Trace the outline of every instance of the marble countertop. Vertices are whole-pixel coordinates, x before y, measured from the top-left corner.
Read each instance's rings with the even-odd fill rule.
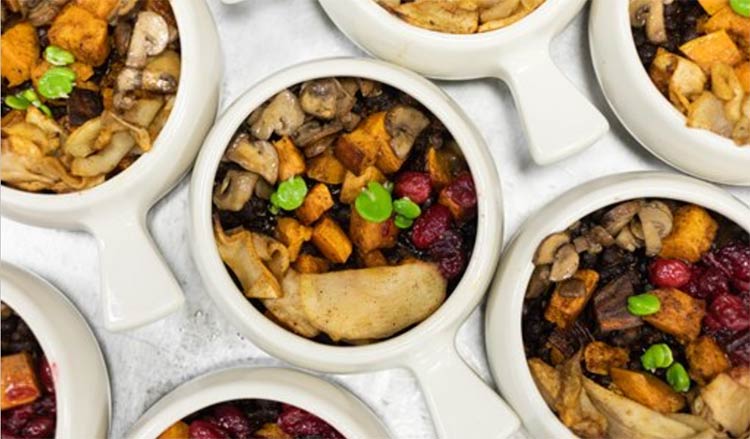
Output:
[[[178,187],[152,209],[149,219],[150,230],[179,281],[187,298],[186,306],[164,320],[131,332],[110,333],[101,326],[99,292],[99,261],[95,242],[89,234],[36,228],[2,218],[0,248],[2,259],[37,272],[64,291],[86,316],[98,338],[109,365],[113,402],[111,437],[119,439],[151,404],[182,382],[206,372],[237,365],[284,365],[255,347],[224,319],[207,294],[189,253],[187,180],[183,180]],[[671,170],[638,145],[617,121],[601,94],[590,62],[586,26],[586,10],[553,42],[552,55],[557,64],[607,116],[613,128],[600,142],[582,154],[548,167],[535,166],[527,152],[520,122],[507,86],[495,80],[438,83],[457,101],[482,132],[494,155],[502,182],[505,202],[506,242],[529,215],[567,189],[599,176],[634,170]],[[330,56],[361,56],[365,55],[334,27],[314,0],[258,0],[232,6],[223,5],[217,0],[207,0],[218,24],[225,63],[222,102],[223,109],[251,85],[278,70],[303,61]],[[389,370],[375,373],[327,376],[360,396],[384,420],[396,439],[434,438],[432,423],[414,378],[406,370]],[[484,352],[482,310],[475,310],[461,330],[456,344],[464,358],[487,382],[491,381]],[[727,189],[739,198],[750,204],[750,189]]]

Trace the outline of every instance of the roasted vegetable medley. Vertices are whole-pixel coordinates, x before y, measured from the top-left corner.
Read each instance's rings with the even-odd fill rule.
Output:
[[[387,338],[423,321],[439,307],[458,282],[470,258],[476,234],[477,196],[470,171],[450,133],[433,115],[411,97],[388,86],[370,80],[350,78],[327,78],[310,81],[280,92],[254,112],[238,130],[225,153],[215,178],[213,201],[216,239],[220,255],[247,298],[271,319],[302,336],[328,343],[361,344]]]
[[[2,159],[0,165],[0,178],[4,184],[30,192],[65,193],[94,187],[124,170],[143,154],[149,151],[173,108],[181,70],[180,50],[177,25],[168,0],[2,0]]]
[[[162,433],[157,439],[320,439],[344,439],[343,435],[325,421],[302,409],[290,405],[268,400],[245,399],[216,404],[175,423]]]
[[[2,438],[28,439],[49,438],[55,437],[56,412],[55,388],[51,369],[35,337],[27,325],[13,310],[3,303],[1,306],[2,332],[1,384]]]
[[[383,7],[408,23],[422,28],[439,32],[458,34],[471,34],[491,31],[506,27],[522,19],[537,9],[546,0],[375,0]]]
[[[632,31],[639,56],[655,85],[687,119],[687,126],[704,129],[734,140],[737,145],[744,146],[750,145],[750,13],[750,3],[744,0],[630,0],[630,11]]]
[[[636,199],[596,211],[569,227],[542,240],[534,257],[534,272],[528,286],[523,311],[523,337],[529,368],[543,398],[564,424],[581,437],[747,438],[750,433],[750,235],[731,221],[700,206],[662,199]]]

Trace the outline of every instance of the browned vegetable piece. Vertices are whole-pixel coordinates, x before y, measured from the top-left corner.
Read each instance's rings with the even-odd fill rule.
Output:
[[[627,298],[634,294],[633,284],[628,275],[624,275],[615,279],[597,291],[593,298],[595,315],[600,329],[605,332],[616,330],[623,330],[636,327],[641,326],[643,323],[640,317],[630,314],[627,309]]]
[[[108,26],[106,21],[95,16],[87,10],[74,4],[70,4],[59,14],[55,18],[48,32],[50,43],[72,52],[78,61],[95,66],[99,66],[105,62],[109,54],[110,48],[108,37]]]
[[[362,252],[367,253],[377,249],[390,248],[395,246],[399,231],[392,219],[379,223],[370,222],[361,217],[355,209],[351,209],[349,229],[349,234],[353,242]]]
[[[277,220],[276,233],[277,237],[281,242],[287,246],[289,254],[290,261],[294,262],[298,258],[302,245],[311,239],[312,235],[312,228],[303,225],[293,218],[287,217],[282,217]]]
[[[344,180],[346,170],[340,161],[333,154],[324,153],[313,158],[308,161],[308,167],[306,173],[308,177],[314,180],[329,184],[341,184]]]
[[[658,297],[661,303],[659,311],[653,314],[643,317],[643,320],[664,332],[671,334],[684,343],[688,342],[697,338],[701,330],[701,322],[705,314],[705,302],[673,288],[662,288],[650,292]]]
[[[326,258],[335,263],[343,263],[347,261],[352,252],[352,244],[347,235],[335,221],[328,217],[323,217],[315,226],[313,230],[312,242]]]
[[[730,5],[728,0],[698,0],[698,1],[705,11],[710,15],[714,15],[722,9]]]
[[[586,369],[592,373],[600,375],[608,375],[611,368],[616,367],[621,368],[626,366],[629,359],[629,355],[626,349],[618,347],[614,347],[600,341],[595,341],[588,344],[584,350],[584,358]]]
[[[354,202],[356,198],[365,186],[370,182],[376,181],[382,184],[387,180],[377,167],[370,166],[363,171],[361,175],[357,175],[351,172],[347,171],[344,179],[339,198],[341,202],[349,204]]]
[[[687,345],[686,350],[686,355],[689,366],[689,374],[695,381],[701,384],[705,384],[710,381],[719,374],[729,369],[730,365],[726,355],[720,346],[716,343],[714,339],[708,336],[701,336]]]
[[[479,12],[475,4],[471,7],[469,2],[447,2],[443,0],[421,0],[400,5],[393,11],[405,21],[418,27],[441,32],[461,34],[470,34],[477,32],[479,21]]]
[[[711,17],[703,26],[703,31],[707,33],[711,33],[722,30],[725,30],[733,36],[744,39],[746,41],[750,40],[750,19],[742,16],[736,13],[729,7],[724,7]]]
[[[0,408],[4,410],[33,402],[41,395],[41,392],[35,370],[33,360],[28,352],[23,352],[11,355],[3,355],[1,359],[0,368]]]
[[[412,107],[403,105],[399,105],[387,111],[385,119],[385,126],[389,139],[388,145],[382,145],[378,153],[376,165],[383,173],[388,174],[396,173],[405,162],[418,136],[429,124],[429,119],[422,112]]]
[[[659,256],[663,258],[672,258],[681,259],[693,263],[697,262],[710,248],[716,236],[718,224],[711,216],[706,209],[696,205],[686,205],[681,207],[675,212],[672,233],[662,240],[662,249]]]
[[[2,77],[8,81],[8,85],[12,87],[21,84],[30,79],[32,69],[40,55],[40,49],[35,28],[30,24],[26,22],[21,22],[8,29],[2,34],[0,47],[1,63],[0,69]]]
[[[735,67],[735,73],[743,87],[743,88],[746,93],[750,93],[750,61],[739,64],[739,65]]]
[[[110,17],[121,2],[121,0],[76,0],[76,4],[87,10],[99,18],[108,21]]]
[[[301,152],[294,144],[289,136],[283,136],[282,138],[274,142],[273,145],[276,149],[279,157],[279,165],[278,178],[280,181],[284,181],[294,176],[303,174],[305,171],[305,159]]]
[[[185,439],[189,438],[189,425],[182,421],[178,421],[172,425],[167,429],[159,435],[157,439]]]
[[[370,252],[364,253],[360,251],[360,257],[364,266],[370,268],[384,266],[388,265],[388,262],[383,253],[379,250],[375,250]]]
[[[334,203],[329,190],[325,184],[319,183],[310,190],[304,200],[303,204],[295,210],[295,214],[300,221],[307,225],[311,224],[318,220],[322,215],[332,207],[333,207]]]
[[[620,389],[625,396],[650,408],[661,413],[674,413],[679,411],[684,407],[686,402],[684,397],[672,389],[669,385],[653,375],[645,372],[633,371],[615,367],[610,370],[610,375],[614,384]]]
[[[328,260],[308,254],[299,255],[294,264],[294,269],[301,273],[324,273],[330,270],[330,264]]]
[[[284,432],[281,428],[277,423],[266,423],[258,430],[253,433],[254,437],[265,439],[293,439],[293,437]]]
[[[438,189],[439,189],[449,184],[453,179],[451,171],[450,158],[446,152],[430,147],[426,154],[426,169],[430,176],[433,184]]]
[[[335,145],[335,154],[339,161],[349,170],[357,174],[361,174],[367,167],[375,164],[380,150],[389,147],[389,143],[391,139],[386,129],[385,121],[386,117],[386,112],[379,112],[370,115],[365,120],[360,123],[354,131],[340,136]]]
[[[545,319],[556,324],[559,328],[564,329],[570,326],[577,318],[583,310],[596,288],[599,279],[599,275],[595,270],[584,269],[576,272],[573,277],[579,279],[585,283],[585,295],[577,297],[564,297],[559,293],[560,284],[557,285],[551,297],[545,313]]]
[[[712,64],[721,63],[733,66],[737,64],[743,60],[743,56],[735,43],[725,30],[720,30],[691,40],[681,46],[680,49],[686,56],[701,66],[704,70],[709,71]]]

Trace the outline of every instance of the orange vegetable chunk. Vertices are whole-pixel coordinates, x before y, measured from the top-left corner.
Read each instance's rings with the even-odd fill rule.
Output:
[[[41,395],[41,392],[36,374],[32,357],[26,352],[15,354],[2,356],[0,367],[0,377],[1,394],[0,409],[4,410],[33,402]]]

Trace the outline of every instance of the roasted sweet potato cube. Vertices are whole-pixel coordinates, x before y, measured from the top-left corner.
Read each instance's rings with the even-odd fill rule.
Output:
[[[352,252],[352,244],[345,232],[341,228],[334,220],[328,217],[324,217],[314,226],[312,238],[312,242],[327,259],[335,263],[343,263],[347,261]]]
[[[302,205],[295,210],[295,214],[300,221],[307,225],[311,224],[316,221],[328,210],[335,205],[328,187],[325,184],[319,183],[312,188],[308,193]]]
[[[718,229],[718,224],[711,216],[706,209],[696,205],[686,205],[681,207],[674,213],[673,228],[670,234],[662,240],[662,249],[659,256],[665,258],[681,259],[693,263],[701,259],[702,255],[710,249]]]
[[[349,234],[353,242],[362,252],[367,253],[374,250],[393,247],[396,243],[399,231],[392,219],[379,223],[370,222],[361,217],[355,209],[352,209],[350,218],[349,229]]]
[[[347,170],[344,180],[339,198],[341,202],[349,204],[354,202],[358,195],[367,184],[367,183],[375,181],[381,183],[385,183],[387,179],[380,171],[377,167],[370,166],[363,171],[361,175],[357,175]]]
[[[388,262],[383,253],[379,250],[375,250],[370,252],[364,253],[360,251],[360,257],[364,266],[370,268],[384,266],[388,265]]]
[[[11,87],[21,84],[31,78],[31,71],[40,55],[40,49],[35,28],[30,24],[26,22],[21,22],[4,31],[0,40],[0,56],[1,60],[0,70],[2,77],[6,79]]]
[[[330,262],[323,258],[307,254],[300,254],[293,265],[294,269],[300,273],[324,273],[330,270]]]
[[[258,438],[265,439],[294,439],[290,435],[283,431],[280,426],[276,423],[266,423],[258,430],[253,433],[253,436]]]
[[[396,154],[393,148],[390,144],[382,145],[377,157],[376,163],[376,167],[386,174],[393,174],[397,172],[407,160],[408,154],[401,158]]]
[[[287,217],[282,217],[278,219],[276,229],[276,236],[283,244],[287,246],[290,261],[294,262],[297,258],[303,244],[311,239],[312,235],[312,228],[301,224],[300,222],[293,218]]]
[[[17,354],[2,356],[0,366],[0,384],[1,388],[0,409],[4,410],[33,402],[41,395],[41,392],[36,373],[33,360],[28,352],[22,352]]]
[[[686,56],[699,65],[706,71],[710,70],[711,65],[721,63],[733,66],[739,63],[743,60],[743,56],[739,49],[726,30],[721,30],[693,39],[679,47]]]
[[[628,352],[625,348],[611,346],[606,343],[598,341],[594,341],[585,346],[584,353],[584,358],[586,369],[592,373],[600,375],[609,375],[609,370],[613,367],[623,367],[627,365],[629,358]]]
[[[728,33],[736,38],[740,38],[750,42],[750,19],[742,16],[736,13],[728,6],[716,12],[703,26],[703,31],[707,33],[711,33],[725,29]]]
[[[684,397],[675,391],[667,384],[655,376],[645,372],[633,371],[616,367],[610,369],[610,375],[614,384],[622,391],[623,395],[654,410],[665,414],[678,412],[684,407],[686,402]]]
[[[108,21],[114,10],[122,2],[119,0],[76,0],[76,4],[87,10],[97,17],[104,20]]]
[[[325,153],[311,159],[308,163],[308,167],[305,174],[310,178],[314,180],[329,184],[341,184],[344,180],[346,169],[338,159],[331,154]]]
[[[671,334],[684,343],[691,341],[698,337],[701,330],[701,323],[705,313],[705,301],[695,298],[675,288],[661,288],[649,292],[660,299],[660,308],[658,312],[643,317],[643,320],[662,331]]]
[[[701,384],[706,384],[719,374],[729,369],[730,364],[725,353],[712,337],[706,336],[701,336],[687,345],[686,350],[686,355],[689,366],[689,374],[695,381]]]
[[[750,62],[745,62],[740,64],[735,67],[735,72],[746,93],[750,93]]]
[[[105,62],[109,54],[110,48],[108,37],[108,26],[107,21],[97,17],[86,9],[75,4],[70,4],[59,14],[54,19],[48,33],[50,43],[72,52],[78,61],[95,66],[99,66]]]
[[[294,176],[304,174],[306,168],[304,156],[294,144],[289,136],[283,136],[282,138],[274,142],[273,144],[279,156],[279,163],[278,178],[280,181],[284,181]]]
[[[385,124],[386,112],[380,112],[369,115],[365,120],[361,122],[357,128],[350,133],[345,134],[339,137],[335,146],[335,155],[346,168],[356,174],[360,174],[369,166],[374,165],[378,157],[379,151],[385,147],[389,147],[390,137],[386,129]]]
[[[578,317],[585,307],[596,288],[599,279],[599,275],[596,271],[588,269],[583,269],[577,271],[572,277],[583,281],[585,288],[585,294],[578,297],[565,297],[560,292],[562,283],[558,283],[551,297],[545,313],[545,319],[556,324],[559,328],[564,329],[568,328]]]
[[[159,435],[157,439],[189,439],[189,426],[186,422],[178,421],[172,425],[166,430]]]
[[[444,151],[440,151],[432,147],[428,149],[426,156],[426,170],[429,174],[434,186],[439,189],[449,184],[453,178],[451,171],[450,158]]]
[[[713,15],[729,5],[729,0],[698,0],[703,8],[709,15]]]

